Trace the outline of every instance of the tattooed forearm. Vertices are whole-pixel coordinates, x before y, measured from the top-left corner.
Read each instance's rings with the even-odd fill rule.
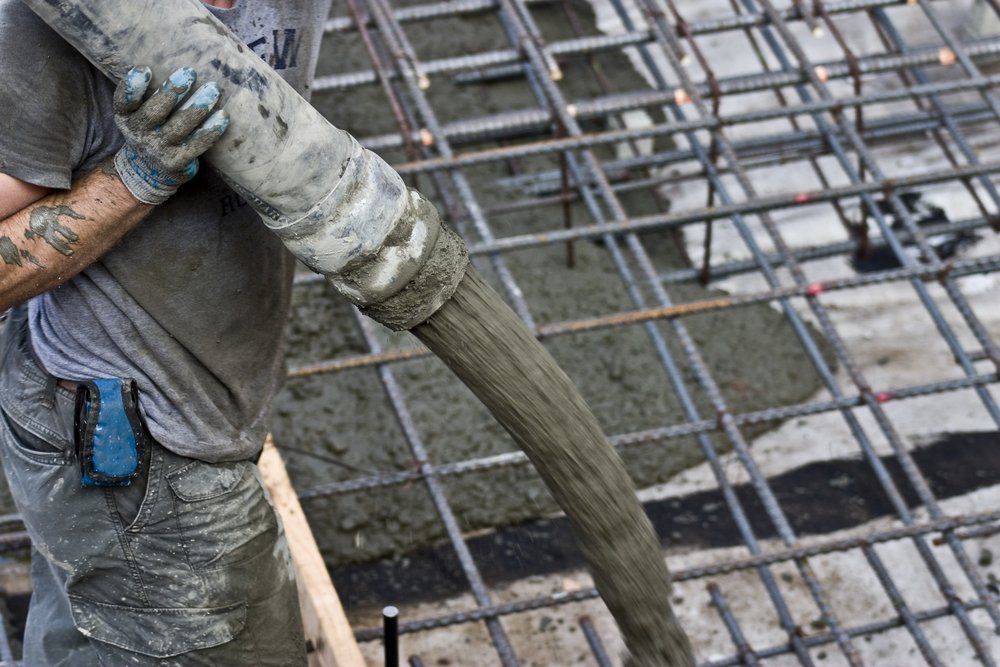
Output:
[[[75,253],[70,246],[80,242],[79,235],[59,222],[59,218],[63,216],[77,220],[85,220],[86,216],[79,214],[67,205],[52,206],[39,206],[32,210],[29,218],[28,229],[23,233],[26,239],[40,238],[63,255],[71,256]]]
[[[50,193],[0,222],[0,312],[50,289],[70,279],[98,259],[146,216],[152,207],[137,201],[114,172],[99,167],[75,183],[70,190]]]

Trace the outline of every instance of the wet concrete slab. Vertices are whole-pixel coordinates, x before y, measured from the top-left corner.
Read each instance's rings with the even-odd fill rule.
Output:
[[[374,369],[367,368],[332,375],[290,380],[277,402],[273,427],[277,441],[296,448],[285,455],[294,482],[299,489],[379,471],[413,470],[415,464]],[[776,311],[759,306],[685,320],[731,410],[737,412],[802,401],[820,385],[791,329]],[[544,343],[581,390],[608,434],[624,433],[687,421],[642,325],[556,337]],[[444,531],[422,483],[311,501],[305,506],[318,541],[331,566],[405,553],[442,537]],[[507,253],[503,257],[538,324],[612,313],[634,308],[607,249],[600,242],[575,242],[576,266],[568,269],[562,244]],[[493,419],[436,359],[422,359],[393,365],[418,433],[435,464],[511,451],[514,445]],[[557,508],[532,470],[522,467],[446,478],[443,485],[463,530],[475,530],[551,515]],[[287,332],[289,359],[292,365],[366,351],[346,304],[320,284],[298,290]],[[459,85],[437,76],[427,94],[441,122],[499,111],[537,106],[525,81],[508,80],[481,85]],[[407,24],[407,33],[421,59],[509,47],[494,15]],[[361,137],[396,131],[385,95],[378,87],[315,94],[313,102],[332,122]],[[657,484],[704,459],[694,440],[659,443],[624,455],[630,472],[640,487]],[[480,207],[487,210],[518,195],[495,182],[508,175],[559,166],[556,159],[535,158],[465,170]],[[369,68],[370,64],[358,37],[352,34],[328,38],[322,54],[319,75]],[[560,228],[564,222],[559,207],[488,218],[496,236]],[[649,87],[621,53],[602,53],[593,59],[613,93]],[[647,234],[642,238],[658,272],[689,265],[673,233]],[[605,93],[589,65],[581,61],[567,65],[560,85],[570,101]],[[574,36],[562,6],[556,3],[532,11],[549,41]],[[623,195],[622,204],[630,216],[661,212],[670,203],[646,194]],[[717,294],[695,285],[670,288],[675,303]],[[569,3],[588,34],[597,34],[590,6],[579,0]],[[657,325],[677,360],[683,359],[675,334],[663,323]],[[408,334],[379,333],[387,348],[413,343]],[[577,224],[593,222],[581,204],[573,204],[572,215]],[[472,241],[481,240],[466,220],[452,221]],[[476,264],[499,289],[491,264],[481,257]],[[692,390],[703,417],[711,414],[706,398]],[[416,185],[433,197],[431,180],[423,176]],[[690,388],[696,387],[689,369],[684,368]],[[388,160],[402,160],[402,154],[387,153]],[[744,430],[749,438],[765,427]],[[608,127],[604,120],[585,129]]]
[[[864,524],[878,518],[894,516],[894,510],[867,463],[858,457],[811,462],[770,479],[776,499],[788,515],[798,538],[828,534]],[[350,608],[434,600],[457,595],[468,589],[459,565],[447,543],[419,549],[400,558],[336,567],[332,573],[337,590]],[[583,562],[565,517],[555,517],[504,527],[469,540],[470,549],[488,584],[494,586],[540,575],[552,575],[581,568]],[[992,454],[1000,444],[998,432],[963,432],[941,434],[913,452],[914,461],[925,472],[932,492],[942,500],[1000,483],[1000,459]],[[739,546],[744,542],[718,489],[655,500],[643,504],[666,548],[682,550]],[[734,488],[757,538],[764,541],[778,535],[750,484],[737,484]],[[903,475],[897,460],[890,455],[881,458],[909,507],[918,508],[922,505]]]

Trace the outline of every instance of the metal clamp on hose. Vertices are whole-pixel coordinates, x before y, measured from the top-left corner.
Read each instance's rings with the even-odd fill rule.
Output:
[[[81,468],[81,482],[83,486],[98,487],[115,487],[128,486],[141,470],[149,451],[149,443],[145,421],[140,412],[136,384],[132,378],[91,379],[80,383],[77,388],[74,427],[74,440],[75,452]]]

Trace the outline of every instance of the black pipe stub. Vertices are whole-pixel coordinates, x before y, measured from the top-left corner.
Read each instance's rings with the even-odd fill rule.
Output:
[[[384,659],[385,667],[399,667],[398,632],[398,623],[399,611],[397,607],[390,605],[384,607],[382,611],[383,616],[384,644]]]

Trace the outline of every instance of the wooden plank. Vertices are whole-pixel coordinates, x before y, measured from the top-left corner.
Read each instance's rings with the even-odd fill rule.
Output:
[[[261,474],[283,523],[295,569],[306,638],[310,640],[315,650],[309,654],[310,667],[365,667],[365,663],[340,601],[279,453],[275,447],[272,438],[268,436],[259,463]]]

